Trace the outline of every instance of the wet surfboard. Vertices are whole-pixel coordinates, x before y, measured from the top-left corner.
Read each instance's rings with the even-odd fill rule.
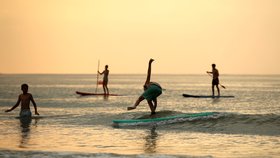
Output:
[[[116,124],[130,124],[147,123],[151,123],[165,121],[173,120],[183,118],[197,118],[201,117],[212,116],[218,114],[217,112],[204,112],[200,113],[184,114],[175,115],[173,116],[161,117],[157,118],[143,119],[127,119],[113,120],[113,123]]]

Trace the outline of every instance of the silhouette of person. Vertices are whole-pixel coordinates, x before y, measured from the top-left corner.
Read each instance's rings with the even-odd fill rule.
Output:
[[[211,73],[210,71],[207,71],[208,74],[212,74],[213,79],[212,80],[212,94],[213,98],[215,96],[214,87],[216,86],[218,92],[218,96],[220,96],[220,90],[218,84],[219,86],[219,72],[216,68],[216,65],[214,64],[212,64],[212,69]]]
[[[31,101],[33,105],[35,110],[35,114],[38,115],[40,114],[37,111],[37,107],[32,95],[33,94],[28,93],[28,85],[26,84],[22,84],[21,87],[21,91],[22,89],[23,93],[19,95],[17,102],[12,108],[5,111],[5,112],[9,112],[13,110],[17,107],[18,107],[21,102],[21,104],[20,117],[21,118],[26,117],[30,117],[31,119],[32,114],[30,110],[30,101]]]
[[[136,108],[140,103],[142,101],[145,99],[146,99],[150,108],[152,116],[155,112],[157,107],[157,97],[161,95],[162,93],[162,88],[159,83],[154,82],[150,82],[151,74],[151,65],[154,60],[155,59],[150,59],[148,64],[148,68],[146,81],[143,87],[144,89],[144,93],[141,95],[139,97],[136,101],[133,107],[127,107],[127,110],[131,110],[136,109]]]
[[[104,94],[107,95],[109,95],[109,90],[107,84],[108,86],[108,78],[109,74],[108,65],[105,65],[105,70],[103,72],[99,72],[99,71],[97,72],[101,75],[105,75],[103,77],[103,82],[102,82]]]

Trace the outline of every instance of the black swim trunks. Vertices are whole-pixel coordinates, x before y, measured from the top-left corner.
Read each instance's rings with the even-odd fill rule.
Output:
[[[217,78],[212,80],[212,85],[219,85],[219,79]]]

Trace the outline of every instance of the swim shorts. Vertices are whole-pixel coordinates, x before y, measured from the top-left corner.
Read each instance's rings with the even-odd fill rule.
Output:
[[[212,80],[212,85],[219,85],[219,79],[217,78]]]
[[[22,111],[21,109],[20,116],[21,118],[26,117],[31,117],[32,115],[32,114],[30,110],[31,109],[23,109]]]
[[[161,87],[160,87],[156,85],[152,84],[147,88],[149,89],[146,89],[142,95],[147,101],[150,101],[155,99],[160,95],[162,94],[162,90]]]

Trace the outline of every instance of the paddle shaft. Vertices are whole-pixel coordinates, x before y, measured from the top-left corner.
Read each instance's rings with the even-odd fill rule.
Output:
[[[98,60],[98,64],[97,75],[96,88],[95,93],[97,93],[98,84],[99,76],[99,70],[100,60]]]

